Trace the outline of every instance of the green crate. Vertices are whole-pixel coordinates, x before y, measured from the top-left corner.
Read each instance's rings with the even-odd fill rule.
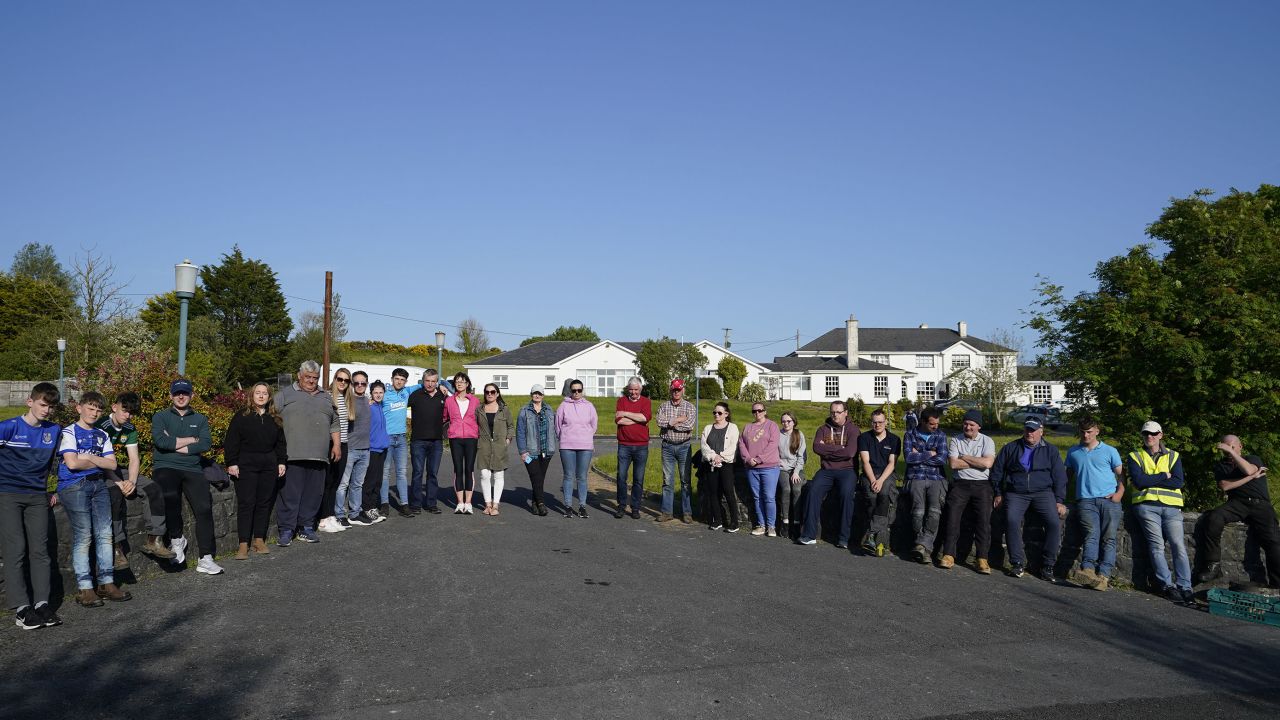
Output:
[[[1209,606],[1211,614],[1229,617],[1280,627],[1280,598],[1228,590],[1219,588],[1213,588],[1208,591]]]

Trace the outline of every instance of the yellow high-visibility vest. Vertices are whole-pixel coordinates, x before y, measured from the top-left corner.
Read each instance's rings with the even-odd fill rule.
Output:
[[[1138,488],[1130,482],[1130,502],[1134,504],[1146,502],[1156,502],[1168,506],[1181,508],[1184,504],[1183,495],[1181,489],[1171,489],[1158,487]],[[1179,459],[1179,454],[1175,451],[1169,451],[1161,455],[1158,460],[1152,457],[1145,448],[1131,453],[1129,457],[1139,464],[1147,475],[1152,475],[1170,472]]]

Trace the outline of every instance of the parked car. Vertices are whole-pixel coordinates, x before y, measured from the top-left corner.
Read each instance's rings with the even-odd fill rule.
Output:
[[[1016,408],[1008,413],[1006,417],[1012,422],[1020,424],[1031,418],[1038,419],[1045,427],[1057,427],[1063,424],[1061,413],[1058,409],[1042,405],[1025,405]]]
[[[966,410],[973,409],[978,409],[980,406],[977,400],[966,398],[944,398],[933,401],[933,407],[943,409],[953,406],[957,406]]]

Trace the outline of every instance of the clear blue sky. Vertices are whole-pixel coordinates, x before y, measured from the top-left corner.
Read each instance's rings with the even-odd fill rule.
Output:
[[[658,335],[717,340],[731,326],[736,347],[755,360],[786,353],[794,344],[752,345],[801,333],[804,342],[857,314],[864,326],[951,326],[962,318],[978,336],[1021,322],[1039,272],[1075,291],[1089,288],[1094,264],[1137,243],[1171,197],[1280,182],[1277,2],[1028,3],[1024,2],[224,2],[15,2],[0,5],[0,245],[4,263],[25,242],[51,243],[66,265],[87,245],[112,256],[137,298],[171,289],[174,262],[215,263],[233,244],[275,267],[287,296],[321,298],[324,270],[334,270],[354,338],[428,344],[435,330],[474,314],[501,347],[557,325],[587,323],[605,337],[634,341]],[[383,319],[354,308],[419,318],[423,323]],[[291,298],[293,314],[316,306]]]

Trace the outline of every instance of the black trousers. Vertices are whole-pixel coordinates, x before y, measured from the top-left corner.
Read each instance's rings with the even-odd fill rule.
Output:
[[[201,471],[186,471],[169,468],[158,468],[153,471],[153,479],[161,488],[164,498],[167,531],[171,538],[181,537],[185,534],[182,513],[182,496],[186,497],[195,520],[197,540],[200,556],[216,554],[212,513],[212,500],[208,482]]]
[[[872,539],[888,544],[889,538],[888,531],[893,518],[897,497],[900,491],[897,485],[897,477],[892,475],[886,479],[878,493],[872,491],[870,480],[859,474],[856,485],[856,497],[855,512],[858,517],[859,526],[864,529],[867,534],[863,541]]]
[[[956,478],[953,482],[947,496],[944,510],[946,529],[944,541],[944,553],[955,558],[964,514],[968,508],[973,507],[973,529],[976,558],[987,559],[991,543],[991,521],[994,490],[988,480],[968,480]]]
[[[248,543],[254,538],[266,540],[268,525],[271,508],[275,500],[278,476],[278,471],[276,467],[265,470],[251,470],[241,465],[239,478],[234,482],[237,501],[238,539],[239,543]]]
[[[383,470],[388,451],[383,450],[377,452],[371,451],[369,457],[369,464],[365,475],[366,479],[362,488],[362,502],[361,506],[364,511],[380,508],[380,493],[383,476]]]
[[[469,492],[474,490],[474,468],[478,442],[478,438],[451,438],[450,443],[450,449],[454,470],[454,492]]]
[[[340,457],[338,461],[329,463],[319,510],[312,527],[318,526],[320,519],[335,516],[336,493],[346,466],[348,454],[348,443],[340,443]]]
[[[528,471],[532,489],[532,497],[535,505],[541,504],[545,504],[544,497],[544,492],[545,476],[551,460],[550,456],[531,456],[531,461],[525,465]]]
[[[1259,499],[1233,497],[1221,506],[1204,513],[1197,522],[1194,532],[1196,543],[1196,565],[1201,570],[1221,560],[1221,537],[1225,524],[1242,520],[1254,534],[1266,559],[1268,583],[1271,587],[1280,587],[1280,533],[1275,512],[1269,502]]]
[[[708,465],[703,477],[708,486],[709,503],[711,504],[712,526],[725,525],[721,500],[727,501],[728,506],[729,522],[727,526],[730,530],[739,527],[740,520],[738,510],[733,465],[729,463],[723,463],[718,468]]]

